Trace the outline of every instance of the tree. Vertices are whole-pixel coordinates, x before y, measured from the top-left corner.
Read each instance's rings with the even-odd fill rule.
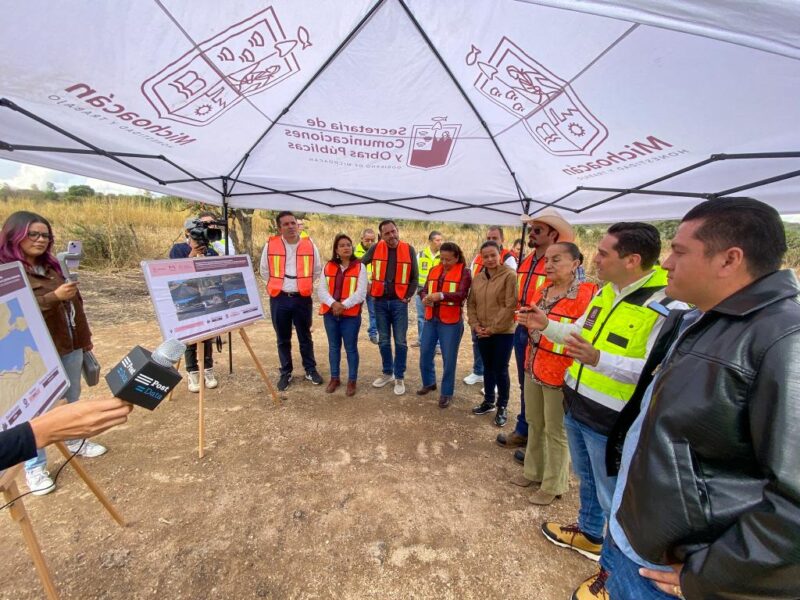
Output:
[[[58,200],[58,194],[56,191],[55,184],[52,182],[47,182],[45,188],[46,188],[45,195],[46,200]]]
[[[95,195],[95,190],[87,185],[73,185],[68,188],[67,195],[74,197],[90,197]]]

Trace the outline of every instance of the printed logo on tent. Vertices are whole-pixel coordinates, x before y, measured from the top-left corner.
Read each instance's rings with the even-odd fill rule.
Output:
[[[161,117],[196,126],[205,126],[247,97],[263,92],[286,80],[301,70],[295,54],[312,46],[307,28],[300,26],[293,38],[287,37],[271,6],[217,34],[163,69],[144,82],[141,89],[144,95]]]
[[[531,136],[549,153],[559,156],[591,155],[608,136],[607,128],[591,114],[568,83],[555,75],[504,36],[487,62],[478,60],[482,51],[473,44],[466,57],[467,66],[476,66],[480,72],[474,84],[480,93],[522,121]]]
[[[427,170],[442,167],[447,165],[451,156],[454,145],[461,128],[461,124],[446,124],[447,117],[433,117],[430,124],[413,126],[410,148],[407,159],[408,166]]]

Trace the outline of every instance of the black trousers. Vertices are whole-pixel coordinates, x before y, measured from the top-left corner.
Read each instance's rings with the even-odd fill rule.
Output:
[[[306,372],[317,369],[310,330],[312,319],[312,297],[288,296],[281,294],[270,298],[270,310],[272,323],[276,333],[278,354],[281,374],[290,374],[293,370],[291,337],[293,325],[296,331],[303,365]]]
[[[197,344],[188,345],[184,355],[184,359],[187,372],[195,372],[199,370],[197,356]],[[208,369],[213,368],[213,344],[212,340],[207,340],[203,342],[204,344],[204,369]]]

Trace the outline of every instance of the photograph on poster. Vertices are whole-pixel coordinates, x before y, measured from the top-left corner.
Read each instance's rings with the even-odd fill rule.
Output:
[[[20,262],[0,266],[0,429],[4,430],[20,422],[26,421],[43,412],[64,394],[68,386],[66,375],[24,271]]]
[[[167,282],[175,308],[178,319],[183,320],[199,316],[212,314],[226,309],[249,305],[250,301],[242,273],[192,279],[180,279]]]
[[[265,318],[252,265],[248,256],[227,256],[144,261],[142,267],[164,339],[175,338],[187,343],[209,338],[221,333]]]

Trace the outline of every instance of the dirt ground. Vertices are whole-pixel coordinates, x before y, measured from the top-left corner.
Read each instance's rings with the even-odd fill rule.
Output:
[[[241,341],[234,336],[234,375],[227,373],[227,352],[215,355],[221,386],[209,391],[206,406],[206,458],[197,459],[197,398],[181,384],[173,399],[151,412],[136,408],[127,424],[98,438],[111,449],[105,456],[83,462],[129,522],[120,529],[68,466],[60,475],[56,493],[24,500],[63,599],[369,598],[466,599],[521,598],[567,599],[578,583],[595,571],[595,563],[547,543],[538,529],[543,520],[574,521],[577,508],[577,486],[573,479],[568,495],[547,508],[529,505],[525,492],[507,482],[521,471],[510,451],[496,446],[492,416],[474,417],[468,409],[480,401],[479,388],[461,383],[472,364],[468,338],[461,344],[455,402],[447,411],[436,408],[436,393],[421,398],[413,393],[420,385],[417,348],[410,348],[406,396],[395,396],[390,385],[377,391],[369,384],[380,372],[379,350],[366,339],[366,323],[362,326],[359,392],[354,398],[345,397],[343,388],[332,394],[299,378],[275,408]],[[86,273],[82,285],[98,358],[107,370],[135,344],[153,349],[161,339],[141,275],[104,275]],[[17,524],[0,517],[3,553],[0,568],[0,598],[11,600],[44,597]],[[277,377],[277,356],[272,325],[267,320],[248,328],[257,353],[270,374]],[[314,339],[319,371],[327,378],[327,344],[321,320],[315,318]],[[84,398],[101,397],[108,393],[103,381],[97,388],[85,388]],[[51,473],[64,461],[51,452]],[[511,399],[510,415],[519,412],[518,398]],[[416,339],[413,322],[408,339]]]

